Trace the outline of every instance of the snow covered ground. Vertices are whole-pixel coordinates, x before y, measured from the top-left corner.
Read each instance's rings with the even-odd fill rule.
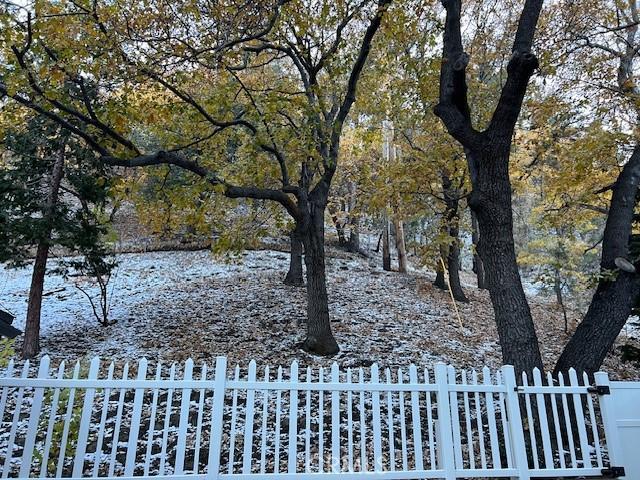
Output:
[[[56,361],[99,356],[105,359],[135,360],[143,356],[164,361],[209,360],[218,355],[227,355],[232,363],[247,364],[252,357],[264,364],[288,364],[295,358],[303,364],[328,364],[335,360],[343,366],[367,366],[376,361],[383,366],[404,366],[413,362],[427,367],[440,360],[462,367],[500,366],[500,351],[487,293],[467,286],[471,304],[458,305],[463,323],[460,327],[448,294],[432,287],[430,274],[418,271],[406,275],[382,271],[379,261],[330,249],[327,264],[331,315],[334,333],[342,350],[334,359],[315,358],[298,348],[305,336],[305,289],[285,286],[282,281],[288,265],[288,253],[271,250],[247,251],[231,262],[215,258],[207,251],[122,254],[113,286],[110,317],[118,323],[107,327],[100,326],[93,316],[86,297],[68,281],[57,275],[47,275],[44,292],[55,292],[45,297],[42,314],[42,350]],[[532,311],[536,321],[545,360],[551,366],[567,338],[562,330],[562,314],[554,306],[532,299]],[[0,266],[0,304],[17,315],[15,326],[23,329],[31,268],[12,270]],[[640,379],[640,369],[611,356],[605,366],[615,378]],[[629,328],[621,336],[622,342],[639,343]]]

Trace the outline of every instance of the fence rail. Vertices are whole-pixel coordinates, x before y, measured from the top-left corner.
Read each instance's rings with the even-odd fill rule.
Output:
[[[218,356],[214,368],[188,360],[181,366],[151,366],[143,358],[135,369],[126,364],[121,368],[92,359],[87,371],[77,362],[70,371],[63,363],[52,372],[49,358],[43,357],[36,371],[27,362],[19,372],[11,363],[0,380],[0,455],[1,477],[72,477],[145,477],[259,479],[286,478],[307,479],[323,474],[355,479],[466,478],[482,477],[527,479],[539,477],[598,476],[611,467],[614,430],[606,428],[607,400],[589,385],[587,377],[572,372],[556,384],[536,371],[517,382],[512,366],[495,371],[465,371],[438,363],[434,369],[381,369],[375,364],[368,368],[302,368],[295,362],[286,368],[259,367],[252,361],[245,370],[237,366],[228,373],[226,358]],[[596,374],[598,385],[608,385],[607,374]]]

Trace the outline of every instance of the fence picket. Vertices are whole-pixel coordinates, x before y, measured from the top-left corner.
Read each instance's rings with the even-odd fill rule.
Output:
[[[353,423],[353,394],[350,388],[347,392],[347,447],[348,469],[349,473],[354,471],[354,462]],[[351,368],[347,368],[346,377],[347,383],[352,384],[352,373]]]
[[[552,393],[550,396],[550,400],[552,408],[552,413],[554,424],[554,429],[556,438],[556,442],[558,449],[558,453],[560,468],[564,469],[566,467],[565,460],[565,455],[560,425],[557,403],[557,399],[556,395]],[[547,372],[547,381],[548,385],[553,386],[553,378],[551,372]]]
[[[245,474],[251,473],[253,445],[254,414],[255,400],[255,390],[250,389],[247,391],[246,402],[245,427],[244,429],[243,442],[244,449],[243,454],[243,460],[242,473]],[[256,363],[253,359],[249,364],[248,375],[248,382],[255,382],[256,378]]]
[[[10,468],[13,451],[13,447],[19,422],[24,394],[24,387],[20,387],[18,390],[15,409],[11,426],[7,447],[7,451],[3,465],[2,472],[2,478],[7,478]],[[25,380],[28,376],[30,362],[27,359],[23,367],[21,378]]]
[[[585,417],[583,412],[581,394],[572,394],[574,409],[578,431],[583,467],[591,467],[592,465],[587,434],[584,421]],[[575,369],[571,368],[569,371],[569,378],[571,386],[580,386]]]
[[[297,442],[298,408],[298,389],[291,389],[289,396],[290,400],[289,419],[288,446],[288,474],[295,474],[297,471]],[[297,360],[291,363],[290,372],[290,378],[291,384],[295,386],[298,381],[298,365]]]
[[[395,451],[394,428],[393,396],[391,389],[387,393],[387,427],[388,431],[389,455],[390,471],[395,471],[396,468],[395,463]],[[390,369],[386,367],[385,374],[385,379],[387,384],[391,384],[392,382]]]
[[[230,442],[228,458],[228,474],[234,473],[235,453],[236,424],[237,420],[237,401],[238,391],[235,387],[232,392],[231,422],[230,429]],[[235,382],[238,382],[240,375],[240,369],[238,364],[235,368],[234,378]],[[276,428],[276,443],[278,440],[279,431]],[[277,465],[278,453],[276,450],[276,473],[277,471]],[[279,411],[279,394],[278,396],[278,413]],[[279,374],[281,373],[281,369],[279,369]]]
[[[40,477],[44,478],[48,476],[48,463],[51,445],[53,442],[53,435],[56,419],[60,394],[60,388],[55,388],[54,391],[51,404],[51,409],[44,441],[44,447],[42,457],[42,461],[40,473]],[[63,360],[58,368],[57,379],[60,380],[64,377],[65,363]],[[0,420],[2,417],[0,412],[0,414]]]
[[[322,390],[319,391],[318,412],[318,453],[319,471],[320,473],[324,472],[325,465],[324,464],[324,394]],[[324,383],[324,370],[322,366],[319,369],[319,378],[318,383],[320,384]]]
[[[208,477],[215,478],[219,478],[221,449],[222,447],[225,394],[227,361],[226,357],[217,357],[216,362],[214,382],[214,395],[212,407],[212,413],[211,428],[208,464],[207,471]]]
[[[466,432],[468,451],[469,460],[469,464],[471,469],[475,469],[475,452],[474,448],[473,435],[471,427],[470,411],[469,402],[469,397],[468,392],[464,391],[463,394],[463,401],[465,421]],[[461,381],[462,385],[467,385],[467,375],[466,370],[463,369],[461,372]]]
[[[125,465],[125,476],[132,476],[135,466],[140,423],[142,412],[142,408],[145,390],[140,388],[135,388],[134,398],[127,450]],[[139,362],[138,366],[137,381],[144,381],[146,378],[148,363],[146,359],[142,358]],[[179,449],[177,454],[180,455]]]
[[[280,448],[281,426],[281,390],[277,390],[276,395],[276,421],[275,426],[274,467],[274,472],[279,474],[280,458]],[[277,381],[279,384],[282,380],[282,368],[278,366],[277,373]]]
[[[113,478],[115,469],[116,457],[120,433],[124,404],[125,388],[120,388],[116,417],[112,440],[112,445],[109,465],[108,476]],[[61,448],[59,464],[59,469],[61,469],[63,464],[64,453],[63,449],[66,443],[66,436],[65,439],[61,444]],[[123,368],[122,380],[127,380],[128,378],[129,363],[127,361]],[[72,389],[70,395],[68,417],[70,417],[73,403],[73,395],[74,389]],[[77,363],[74,373],[74,378],[77,378],[77,373],[79,370],[79,363]],[[68,425],[70,421],[66,421],[65,424]]]
[[[491,450],[492,465],[494,469],[501,468],[501,462],[499,448],[495,409],[493,398],[493,394],[490,392],[485,392],[485,398],[489,433],[489,437]],[[483,375],[483,385],[487,386],[492,385],[491,374],[488,368],[484,367],[482,371]]]
[[[400,389],[399,396],[399,409],[401,433],[401,441],[402,463],[402,467],[403,471],[408,471],[407,437],[406,423],[405,410],[405,404],[404,391]],[[401,385],[403,384],[403,372],[400,367],[398,370],[398,384]]]
[[[268,412],[269,390],[266,388],[262,390],[262,398],[263,404],[262,415],[261,434],[260,436],[261,440],[260,473],[264,474],[266,470],[266,456],[267,442]],[[267,365],[264,370],[264,380],[265,384],[269,382],[269,368]]]
[[[193,471],[197,475],[199,472],[200,454],[200,450],[202,438],[202,428],[204,412],[204,407],[206,392],[204,385],[199,390],[199,395],[195,436]],[[207,382],[207,374],[208,368],[207,364],[203,362],[201,369],[201,380],[203,384]]]
[[[376,390],[376,384],[380,383],[379,374],[379,369],[378,365],[374,363],[371,367],[371,384],[373,385],[372,392],[372,427],[373,441],[374,463],[374,471],[378,472],[382,470],[382,447],[381,424],[380,396],[380,392]]]
[[[563,409],[564,419],[565,428],[567,432],[567,440],[570,452],[571,468],[577,468],[577,460],[574,442],[573,437],[573,432],[571,418],[569,412],[568,403],[566,394],[562,393],[561,397]],[[558,378],[559,386],[564,387],[565,384],[563,374],[558,372]]]
[[[535,469],[539,469],[538,451],[536,438],[535,431],[535,425],[532,413],[531,403],[529,394],[524,394],[525,404],[527,419],[527,427],[529,434],[530,442],[532,453],[533,464]],[[526,373],[522,371],[521,377],[523,386],[528,386],[528,379]]]
[[[0,423],[4,419],[6,404],[9,391],[11,387],[8,385],[2,388],[2,393],[0,396]],[[10,360],[5,371],[5,378],[13,378],[14,364],[14,360],[10,358]]]
[[[155,388],[153,391],[151,408],[150,419],[148,430],[146,453],[144,468],[144,475],[148,477],[150,467],[152,450],[155,431],[157,406],[160,388]],[[162,366],[159,360],[156,366],[156,373],[155,378],[157,382],[161,379],[161,370]]]
[[[480,398],[480,394],[478,390],[474,391],[474,396],[476,411],[476,422],[478,433],[478,438],[481,466],[482,470],[487,468],[487,460],[485,448],[484,437],[484,427],[483,423],[481,403]],[[474,369],[471,374],[472,384],[477,387],[478,384],[478,375],[476,370]]]
[[[187,433],[189,424],[188,420],[191,397],[191,388],[183,388],[182,391],[178,431],[178,437],[174,473],[177,475],[184,474]],[[188,359],[184,364],[183,379],[186,381],[191,381],[193,377],[193,366],[194,364],[192,359]]]
[[[106,420],[108,413],[111,389],[108,387],[104,389],[103,398],[103,405],[101,413],[95,452],[94,457],[93,473],[92,474],[93,478],[98,477],[99,469],[102,459],[102,451],[105,428],[106,428]],[[113,362],[111,362],[108,368],[107,378],[107,382],[112,381],[115,366]]]
[[[420,420],[421,418],[420,412],[419,397],[418,392],[412,390],[411,394],[412,414],[414,448],[415,460],[415,470],[424,470],[421,424]],[[416,384],[418,383],[417,372],[416,366],[412,364],[409,368],[409,378],[411,383]]]
[[[367,472],[366,441],[366,420],[365,397],[365,393],[363,389],[360,393],[360,451],[361,461],[360,472]],[[363,370],[360,366],[358,374],[358,379],[360,384],[364,384],[364,375]]]
[[[597,420],[595,415],[593,402],[590,394],[587,394],[587,403],[592,433],[596,455],[597,467],[602,469],[603,465],[603,462],[600,441],[597,425]],[[583,384],[587,387],[589,384],[589,379],[587,373],[583,371]]]
[[[336,473],[341,471],[340,440],[340,391],[335,390],[331,392],[331,407],[332,411],[331,424],[331,431],[332,439],[331,443],[332,451],[332,456],[331,460],[332,472]],[[339,368],[337,363],[333,362],[331,369],[331,381],[336,384],[339,383]]]
[[[23,456],[21,466],[19,472],[19,477],[29,477],[37,432],[42,406],[44,395],[44,388],[36,388],[30,410],[30,415],[27,432],[23,449]],[[50,360],[48,356],[44,356],[41,360],[37,376],[40,379],[45,379],[48,377]]]
[[[309,388],[306,393],[305,416],[305,472],[310,474],[311,470],[311,459],[310,450],[311,444],[310,440],[311,434],[311,389]],[[311,367],[307,367],[306,381],[309,386],[312,382],[312,371]]]
[[[429,447],[430,469],[435,469],[436,467],[434,428],[431,397],[431,391],[425,391],[426,398],[427,420]],[[424,376],[425,384],[430,384],[429,373],[425,367],[424,372]]]
[[[168,442],[168,438],[173,402],[174,383],[176,367],[176,363],[173,363],[170,368],[169,381],[170,379],[170,386],[167,392],[167,396],[163,432],[160,459],[160,476],[164,475],[166,463],[166,450]]]
[[[544,396],[541,392],[536,395],[536,401],[539,423],[543,445],[544,459],[546,468],[553,468],[553,458],[551,446],[551,440],[548,425],[548,421],[546,411],[546,406]],[[534,386],[543,386],[542,378],[540,370],[538,368],[534,368],[533,373]]]

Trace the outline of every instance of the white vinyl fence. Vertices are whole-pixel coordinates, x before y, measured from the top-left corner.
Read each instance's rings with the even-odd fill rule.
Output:
[[[205,364],[196,366],[191,360],[180,366],[151,366],[143,358],[132,372],[127,363],[120,368],[94,359],[86,370],[78,363],[69,371],[64,364],[51,371],[49,358],[43,357],[36,372],[27,362],[20,372],[11,364],[0,379],[0,477],[74,477],[154,477],[228,479],[316,478],[323,475],[349,479],[518,478],[620,475],[612,447],[618,443],[617,429],[603,421],[613,416],[606,373],[595,375],[600,388],[591,387],[586,377],[572,372],[553,386],[537,372],[517,383],[513,368],[508,365],[497,371],[464,371],[438,363],[432,371],[411,365],[406,369],[381,369],[375,364],[368,369],[302,368],[295,362],[288,368],[258,368],[252,361],[246,370],[237,367],[228,374],[226,358],[218,357],[213,369]]]

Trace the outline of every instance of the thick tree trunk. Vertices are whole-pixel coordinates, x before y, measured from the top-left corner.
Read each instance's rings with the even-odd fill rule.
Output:
[[[477,281],[477,285],[478,289],[486,289],[485,281],[484,266],[481,258],[477,251],[479,240],[479,230],[477,218],[476,214],[471,209],[472,231],[472,243],[474,248],[473,257],[473,271],[476,275]]]
[[[303,246],[297,226],[290,234],[290,263],[288,272],[284,280],[284,284],[292,286],[304,286],[302,260],[303,250]]]
[[[630,242],[640,179],[640,146],[636,146],[633,154],[620,173],[614,186],[602,243],[601,271],[616,271],[615,279],[608,276],[601,278],[586,315],[563,351],[554,369],[554,373],[565,372],[571,368],[587,372],[590,376],[599,369],[628,318],[640,294],[640,274],[624,272],[616,266],[616,259],[621,258],[629,261],[630,251]],[[630,258],[635,264],[636,269],[640,269],[640,263],[637,258]]]
[[[387,271],[391,271],[390,243],[389,223],[388,219],[385,215],[384,222],[382,238],[382,250],[383,270]]]
[[[312,204],[309,221],[303,236],[305,251],[305,260],[307,280],[307,337],[302,347],[307,351],[320,355],[333,355],[339,352],[339,347],[331,331],[328,307],[328,297],[326,285],[325,255],[324,244],[324,208]]]
[[[477,216],[480,234],[478,250],[484,265],[486,285],[491,297],[504,363],[513,365],[517,372],[530,372],[535,368],[543,369],[538,341],[529,307],[522,285],[516,258],[513,236],[513,223],[511,201],[511,187],[509,177],[509,142],[501,148],[485,146],[484,152],[477,154],[477,178],[469,203]]]
[[[34,358],[40,351],[39,339],[40,332],[41,310],[45,276],[52,230],[52,218],[55,212],[60,185],[64,172],[64,151],[60,150],[53,167],[47,200],[43,214],[43,220],[46,224],[45,230],[38,246],[34,266],[30,288],[22,353],[24,359]]]
[[[405,240],[404,229],[403,221],[395,217],[394,221],[395,233],[396,247],[398,254],[398,271],[401,273],[407,273],[407,256]]]

